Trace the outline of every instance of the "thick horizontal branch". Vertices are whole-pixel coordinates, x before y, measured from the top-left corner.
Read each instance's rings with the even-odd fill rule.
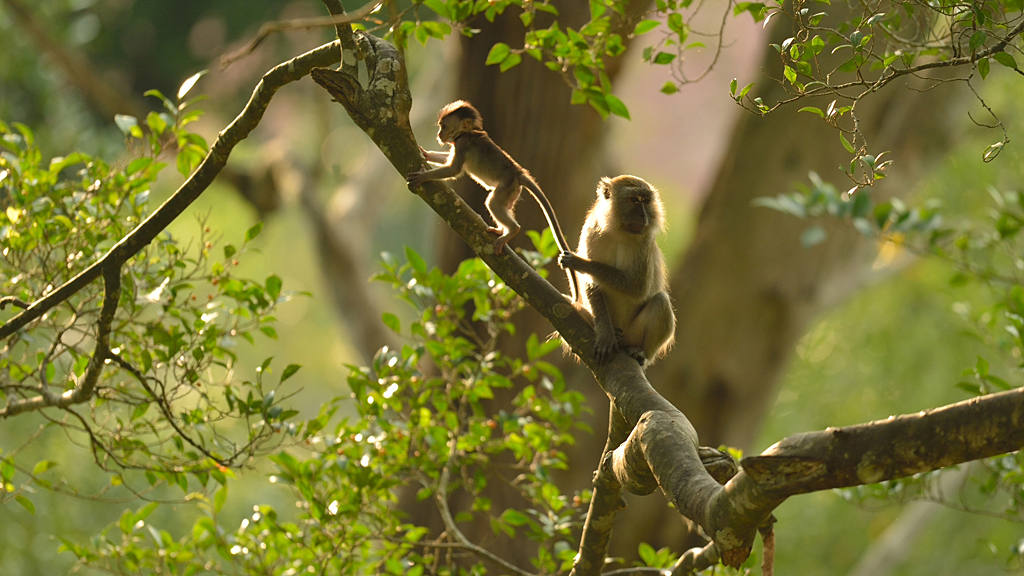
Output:
[[[308,74],[312,68],[331,64],[339,59],[339,45],[336,40],[279,65],[264,75],[255,88],[249,102],[231,124],[222,131],[197,169],[170,198],[97,261],[61,286],[33,303],[0,327],[0,339],[7,338],[58,304],[68,299],[100,276],[101,270],[109,266],[119,266],[147,245],[206,190],[224,166],[234,146],[247,137],[259,123],[273,96],[279,88]]]
[[[1024,388],[978,397],[947,406],[863,424],[795,435],[778,442],[759,456],[743,459],[742,468],[761,485],[786,495],[881,482],[1019,450],[1024,446]]]

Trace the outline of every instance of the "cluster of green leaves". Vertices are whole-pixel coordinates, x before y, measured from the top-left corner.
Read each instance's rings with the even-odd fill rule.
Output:
[[[869,238],[880,238],[903,244],[908,236],[923,237],[937,246],[941,240],[949,236],[950,230],[945,227],[936,206],[930,204],[923,207],[909,206],[897,197],[879,201],[872,198],[870,189],[854,187],[842,193],[832,184],[824,181],[813,171],[809,175],[810,185],[799,185],[797,191],[776,196],[757,198],[751,203],[755,206],[770,208],[802,219],[830,217],[849,220],[860,233]],[[818,222],[809,226],[801,233],[801,242],[807,249],[827,240],[827,232]]]
[[[625,104],[612,93],[612,85],[606,71],[607,60],[622,55],[630,38],[663,29],[663,34],[653,46],[644,49],[643,61],[661,65],[674,64],[672,70],[675,80],[666,82],[661,91],[672,94],[678,90],[678,85],[689,81],[682,72],[683,52],[705,47],[704,43],[689,41],[691,30],[689,22],[700,8],[692,8],[692,0],[657,0],[652,8],[642,15],[627,14],[628,3],[623,0],[589,0],[590,18],[576,29],[559,20],[560,12],[550,1],[536,2],[525,0],[425,0],[416,2],[406,11],[412,15],[392,28],[395,41],[402,46],[410,36],[425,44],[429,38],[443,39],[455,30],[470,37],[479,31],[470,26],[473,18],[481,15],[490,21],[511,7],[517,9],[525,30],[521,48],[502,42],[493,45],[486,60],[487,64],[499,66],[502,72],[520,64],[524,55],[533,58],[564,78],[572,89],[572,103],[588,104],[605,117],[612,114],[629,119],[629,112]]]
[[[167,232],[128,261],[121,269],[121,294],[110,335],[111,355],[87,404],[9,417],[27,420],[20,430],[58,426],[89,446],[99,467],[112,471],[111,486],[140,480],[144,485],[171,484],[187,489],[189,472],[205,485],[210,475],[241,462],[275,440],[275,433],[295,429],[284,422],[295,413],[278,406],[272,391],[298,367],[285,368],[280,379],[268,379],[269,359],[251,380],[235,381],[233,348],[238,339],[250,340],[257,330],[274,339],[273,308],[291,297],[275,275],[260,283],[234,274],[240,259],[261,228],[259,224],[248,231],[242,243],[219,246],[208,228],[202,227],[196,245],[183,246]],[[163,99],[169,111],[148,115],[147,131],[122,117],[131,147],[141,155],[115,166],[82,152],[45,160],[28,126],[0,123],[0,294],[30,304],[95,262],[148,216],[150,188],[165,165],[160,158],[176,153],[178,167],[192,168],[206,144],[184,127],[198,115],[182,101],[187,85],[174,103]],[[58,396],[78,386],[94,353],[104,283],[95,281],[4,342],[0,352],[0,408],[42,396]],[[17,456],[16,442],[31,442],[35,436],[8,436],[7,454],[0,454],[0,503],[13,497],[31,510],[24,491],[39,488],[76,492],[75,473],[50,460],[23,462]],[[0,311],[0,322],[11,317],[17,310]],[[131,470],[143,470],[142,477],[126,473]]]
[[[188,78],[180,87],[175,101],[170,100],[159,91],[154,89],[146,91],[144,95],[159,98],[164,108],[164,112],[150,112],[145,119],[145,125],[148,131],[144,131],[137,118],[129,115],[115,114],[115,122],[118,127],[129,139],[129,147],[151,157],[158,157],[169,146],[176,150],[176,166],[181,176],[187,176],[194,170],[207,154],[208,146],[204,138],[198,134],[185,130],[185,126],[199,119],[203,111],[191,107],[196,103],[206,98],[202,95],[186,100],[185,97],[195,84],[206,72],[202,71]]]
[[[1012,53],[1022,50],[1021,33],[1024,29],[1024,4],[1019,0],[1003,0],[981,3],[910,1],[886,1],[868,4],[832,4],[830,0],[799,0],[791,3],[774,0],[770,2],[740,2],[735,7],[736,13],[747,12],[766,25],[774,17],[786,18],[794,23],[794,35],[771,47],[779,54],[782,77],[775,80],[787,91],[787,96],[777,102],[767,103],[732,90],[734,100],[753,111],[764,114],[783,104],[814,96],[834,98],[826,111],[814,105],[800,110],[814,113],[839,131],[842,145],[853,154],[867,155],[867,145],[856,119],[857,103],[892,80],[905,75],[922,73],[929,68],[945,66],[967,68],[969,72],[961,77],[971,80],[975,70],[983,80],[988,76],[992,61],[1015,71],[1019,68]],[[986,160],[993,158],[1007,141],[1005,134],[1003,140],[985,151]]]
[[[516,331],[512,317],[525,303],[478,259],[466,260],[452,276],[428,267],[417,253],[407,248],[405,264],[386,254],[377,279],[389,283],[413,309],[413,318],[404,329],[398,316],[386,312],[382,322],[410,341],[399,350],[382,348],[369,366],[350,366],[348,382],[352,395],[333,399],[301,427],[301,446],[271,456],[277,469],[269,481],[288,489],[296,501],[295,511],[278,511],[266,504],[254,504],[252,515],[225,528],[222,508],[228,487],[222,488],[212,500],[199,494],[200,516],[189,532],[178,538],[143,521],[149,507],[127,515],[87,545],[64,544],[85,563],[123,572],[193,574],[205,571],[253,574],[422,574],[430,565],[437,574],[484,574],[482,558],[469,554],[457,532],[472,541],[489,524],[496,537],[524,534],[540,544],[534,567],[549,574],[571,565],[588,494],[564,495],[552,482],[552,472],[567,467],[561,447],[573,443],[583,405],[583,395],[567,389],[560,371],[542,358],[557,350],[561,342],[528,338],[526,359],[508,357],[497,349],[499,336]],[[395,504],[401,495],[428,503],[448,520],[442,535],[403,519]],[[523,500],[521,507],[494,510],[486,489],[496,483],[516,488]],[[500,409],[497,397],[512,397],[510,409]],[[463,567],[452,565],[453,548]]]

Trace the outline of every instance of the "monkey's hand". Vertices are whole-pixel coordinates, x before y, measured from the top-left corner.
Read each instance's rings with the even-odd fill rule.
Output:
[[[577,270],[583,260],[572,252],[566,251],[560,253],[557,260],[558,264],[562,269],[573,270]]]
[[[428,181],[427,175],[427,171],[423,170],[418,171],[410,173],[406,175],[407,182],[411,188],[414,188],[420,186],[425,182]]]

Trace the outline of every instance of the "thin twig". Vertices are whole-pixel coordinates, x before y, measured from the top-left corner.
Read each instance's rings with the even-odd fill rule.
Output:
[[[242,47],[235,51],[221,57],[220,63],[221,69],[226,69],[234,62],[250,54],[271,34],[290,30],[334,26],[351,23],[364,18],[381,7],[384,0],[374,0],[353,13],[318,17],[302,18],[264,23],[255,37]]]
[[[450,470],[454,459],[456,442],[453,438],[451,442],[451,448],[448,461],[442,471],[438,483],[438,487],[435,493],[439,511],[446,529],[449,533],[462,547],[480,557],[488,560],[520,576],[535,576],[519,568],[489,551],[476,545],[469,540],[458,527],[451,513],[448,502],[448,495],[447,488],[450,477]]]

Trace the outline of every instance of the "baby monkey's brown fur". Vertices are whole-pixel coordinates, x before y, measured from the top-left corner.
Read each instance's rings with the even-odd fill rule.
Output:
[[[559,264],[566,269],[583,273],[583,305],[593,318],[596,336],[594,358],[599,364],[608,361],[612,353],[620,348],[644,366],[664,355],[674,342],[675,319],[668,293],[667,270],[664,257],[656,242],[656,235],[664,229],[663,207],[658,192],[641,178],[623,175],[613,179],[602,178],[597,189],[597,199],[588,213],[581,235],[577,255],[567,251],[559,256]]]
[[[527,171],[523,168],[492,140],[484,130],[480,113],[469,103],[461,100],[450,103],[441,109],[438,120],[439,130],[437,138],[442,145],[451,144],[454,149],[450,152],[422,151],[428,162],[441,166],[411,173],[406,178],[410,186],[418,186],[427,181],[454,178],[465,172],[489,192],[485,202],[487,209],[497,226],[488,228],[488,231],[499,236],[494,243],[494,252],[499,254],[510,239],[522,229],[514,217],[514,206],[520,196],[522,187],[527,188],[539,204],[551,229],[558,248],[563,254],[570,252],[553,210],[546,196]],[[568,271],[572,300],[577,302],[580,293],[578,279],[573,271]]]

